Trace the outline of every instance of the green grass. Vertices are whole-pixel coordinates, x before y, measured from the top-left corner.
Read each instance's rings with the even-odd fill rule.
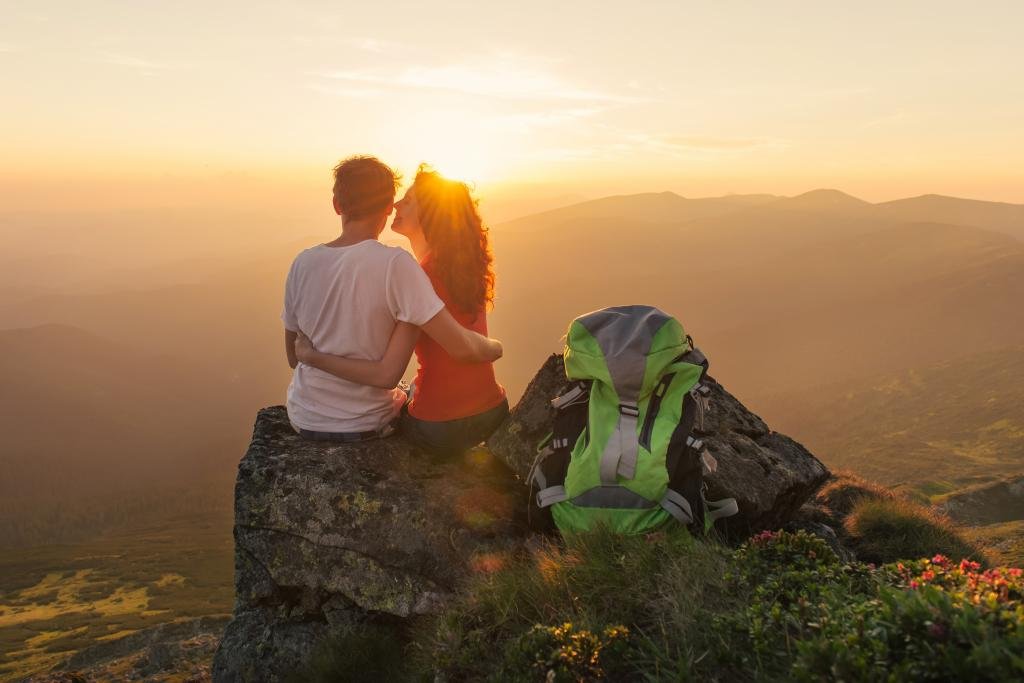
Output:
[[[83,648],[106,639],[175,620],[230,613],[233,602],[233,546],[230,515],[179,517],[157,526],[144,526],[84,543],[21,549],[0,556],[0,675],[0,680],[12,680],[45,670]]]
[[[418,645],[425,661],[433,661],[470,679],[494,670],[494,659],[483,655],[489,642],[508,640],[538,624],[561,626],[569,623],[577,630],[600,634],[608,627],[628,623],[635,637],[646,644],[652,652],[671,653],[668,659],[660,655],[648,661],[641,654],[631,665],[664,678],[684,669],[698,656],[703,630],[696,617],[705,606],[738,604],[743,598],[727,590],[724,576],[727,562],[725,549],[714,544],[696,542],[684,532],[652,537],[624,537],[605,532],[571,537],[564,545],[551,541],[539,542],[519,558],[511,558],[507,566],[476,582],[470,599],[448,612],[428,639]]]

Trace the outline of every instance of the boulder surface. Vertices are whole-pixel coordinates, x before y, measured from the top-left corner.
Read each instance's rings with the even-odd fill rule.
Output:
[[[708,500],[735,497],[739,506],[739,515],[717,522],[728,534],[741,535],[766,529],[775,529],[786,523],[807,499],[829,476],[829,470],[803,446],[787,436],[771,430],[762,419],[750,411],[718,382],[709,377],[710,407],[702,428],[696,429],[719,464],[716,472],[706,477]],[[522,479],[526,480],[537,451],[537,444],[549,433],[554,411],[549,401],[560,392],[566,382],[561,354],[551,356],[534,378],[508,420],[488,441],[491,451]]]
[[[235,491],[235,609],[214,661],[213,674],[216,681],[271,681],[288,679],[309,656],[313,647],[326,637],[370,620],[396,620],[439,611],[464,576],[491,567],[521,533],[519,510],[525,507],[521,488],[507,468],[484,451],[474,451],[459,460],[439,461],[412,447],[402,437],[348,444],[305,441],[292,431],[284,408],[279,406],[259,411],[250,447],[240,463]]]

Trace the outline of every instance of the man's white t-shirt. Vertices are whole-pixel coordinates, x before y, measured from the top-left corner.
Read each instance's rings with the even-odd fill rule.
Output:
[[[380,360],[398,320],[421,326],[445,308],[424,271],[409,253],[397,247],[386,246],[375,240],[366,240],[347,247],[315,246],[300,253],[293,262],[287,278],[284,309],[281,317],[287,330],[304,332],[318,351],[357,359]],[[299,428],[324,432],[357,432],[375,430],[384,426],[396,416],[407,396],[399,389],[383,389],[350,382],[299,362],[288,389],[287,410],[292,423]]]

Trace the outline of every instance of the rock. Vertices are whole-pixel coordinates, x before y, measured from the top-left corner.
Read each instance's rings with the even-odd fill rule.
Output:
[[[209,662],[217,647],[221,632],[228,621],[226,617],[204,617],[191,620],[170,622],[136,632],[115,640],[100,642],[80,650],[44,677],[33,677],[29,681],[55,681],[76,682],[114,680],[183,680],[196,681],[209,680]]]
[[[951,493],[938,506],[938,510],[962,524],[975,525],[984,525],[1015,521],[1024,519],[1024,475],[1017,475]]]
[[[751,412],[717,382],[709,377],[711,408],[699,433],[718,462],[718,471],[707,478],[708,500],[735,497],[741,510],[738,515],[718,522],[728,534],[744,535],[761,530],[781,527],[829,476],[827,468],[800,444],[784,435],[770,430],[763,420]],[[536,445],[549,433],[553,412],[549,402],[566,384],[561,355],[552,355],[534,378],[508,420],[488,441],[491,451],[525,481],[536,454]]]
[[[523,492],[508,468],[484,451],[474,451],[460,459],[441,461],[417,450],[400,437],[349,444],[304,441],[291,429],[283,406],[259,411],[250,448],[240,463],[235,491],[235,610],[213,664],[215,681],[277,681],[294,674],[307,659],[317,643],[332,634],[369,621],[399,620],[439,611],[464,578],[485,567],[490,567],[522,537]]]

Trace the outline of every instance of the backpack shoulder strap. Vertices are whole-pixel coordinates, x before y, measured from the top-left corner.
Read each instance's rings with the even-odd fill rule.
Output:
[[[544,508],[567,499],[564,484],[572,451],[587,426],[590,386],[589,382],[582,381],[573,383],[550,403],[556,411],[550,437],[543,442],[536,458],[529,477],[529,483],[537,490],[536,501],[538,507]]]

